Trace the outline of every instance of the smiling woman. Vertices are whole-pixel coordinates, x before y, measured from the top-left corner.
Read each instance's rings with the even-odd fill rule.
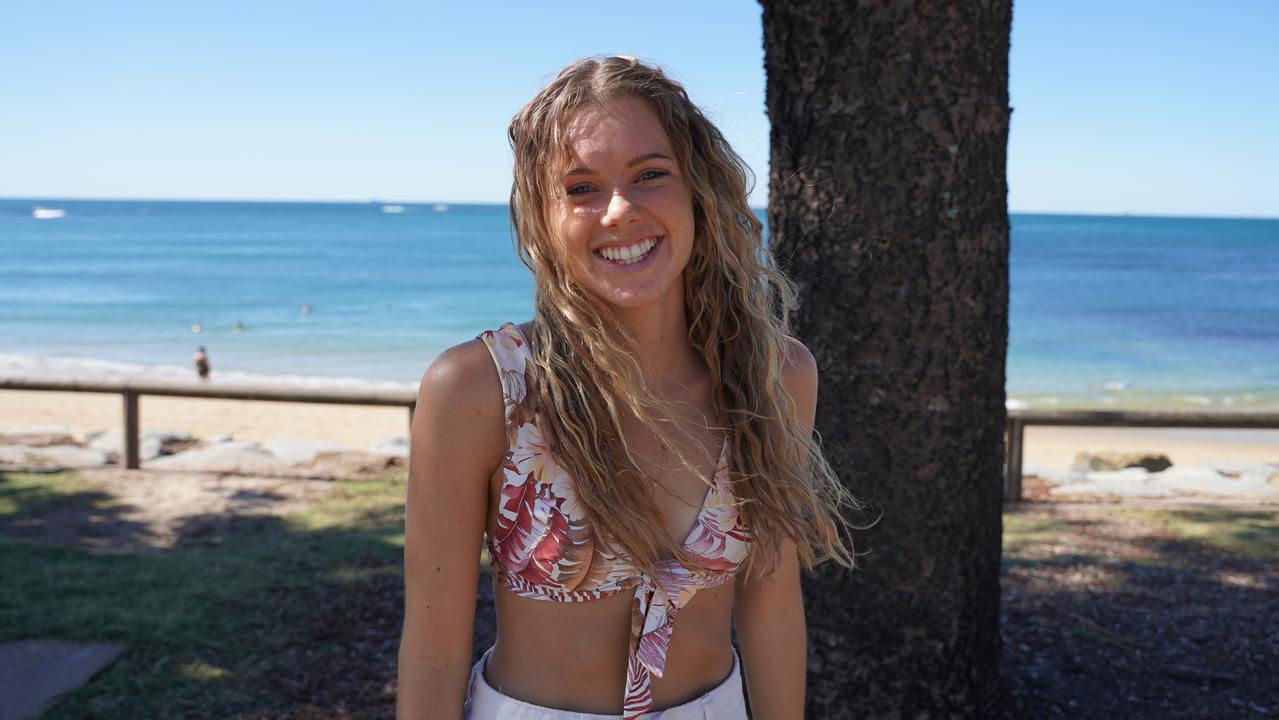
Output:
[[[630,58],[610,57],[574,62],[519,112],[508,129],[515,162],[510,208],[519,256],[535,276],[535,317],[522,325],[508,322],[442,354],[423,375],[414,422],[406,516],[404,632],[400,651],[398,708],[402,718],[745,718],[747,696],[755,718],[799,717],[803,714],[806,640],[798,570],[828,559],[854,567],[845,511],[860,507],[834,475],[812,437],[818,375],[810,352],[786,332],[796,294],[762,242],[762,226],[747,204],[749,170],[716,129],[665,72]],[[472,665],[477,546],[485,537],[491,560],[499,640]],[[730,640],[735,626],[741,655]]]

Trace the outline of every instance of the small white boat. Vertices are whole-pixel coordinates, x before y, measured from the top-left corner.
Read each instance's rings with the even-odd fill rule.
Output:
[[[450,209],[447,204],[439,203],[440,204],[435,204],[433,208],[435,212],[440,213],[446,212]]]
[[[54,219],[66,216],[66,211],[62,209],[37,207],[32,208],[32,217],[35,219]]]
[[[400,205],[383,205],[381,208],[381,212],[389,214],[399,214],[404,212],[404,207]]]

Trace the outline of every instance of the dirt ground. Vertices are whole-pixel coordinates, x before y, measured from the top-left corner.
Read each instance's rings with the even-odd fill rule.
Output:
[[[237,475],[212,472],[132,470],[113,468],[89,468],[78,470],[74,482],[80,490],[71,502],[57,504],[46,513],[7,520],[0,534],[43,542],[84,547],[96,552],[153,554],[166,551],[185,542],[217,543],[238,518],[259,515],[283,516],[303,508],[318,499],[332,494],[336,486],[330,481],[308,478]]]
[[[1167,530],[1135,519],[1123,510],[1142,503],[1050,503],[1043,483],[1028,477],[1025,488],[1029,501],[1007,512],[1019,522],[1040,523],[1046,528],[1005,549],[1002,576],[1002,718],[1279,718],[1279,567],[1177,538]],[[283,515],[333,491],[333,484],[324,480],[104,469],[82,471],[80,478],[111,500],[99,519],[86,521],[84,509],[56,509],[3,532],[31,539],[80,545],[108,552],[162,552],[190,538],[213,542],[226,527],[191,527],[183,518],[271,513]],[[293,703],[294,713],[253,715],[253,720],[290,717],[327,718],[394,717],[394,661],[401,619],[402,587],[398,578],[382,576],[369,588],[352,588],[356,604],[343,603],[332,620],[362,642],[362,652],[341,651],[323,671],[279,679],[279,692]],[[493,642],[492,601],[482,574],[476,631],[477,651]],[[1214,507],[1261,513],[1275,513],[1276,507],[1219,502]]]

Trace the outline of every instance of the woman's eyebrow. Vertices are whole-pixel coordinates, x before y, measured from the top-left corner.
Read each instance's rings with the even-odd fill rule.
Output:
[[[641,163],[655,159],[664,159],[670,161],[674,160],[667,154],[660,152],[651,152],[636,157],[627,162],[627,168],[631,168]],[[592,168],[584,167],[577,167],[567,171],[566,176],[589,175],[593,175],[598,174],[598,171]]]

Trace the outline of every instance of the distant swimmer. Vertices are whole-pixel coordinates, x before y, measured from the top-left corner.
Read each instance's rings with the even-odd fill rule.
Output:
[[[308,315],[312,313],[313,307],[309,304],[303,304],[301,309],[302,315]]]
[[[204,346],[199,346],[193,358],[195,369],[201,381],[208,382],[210,370],[210,362]]]
[[[245,326],[242,321],[238,321],[233,325],[234,332],[239,333],[243,332]]]
[[[202,333],[202,325],[198,322],[192,324],[191,329],[192,333],[197,334]]]

